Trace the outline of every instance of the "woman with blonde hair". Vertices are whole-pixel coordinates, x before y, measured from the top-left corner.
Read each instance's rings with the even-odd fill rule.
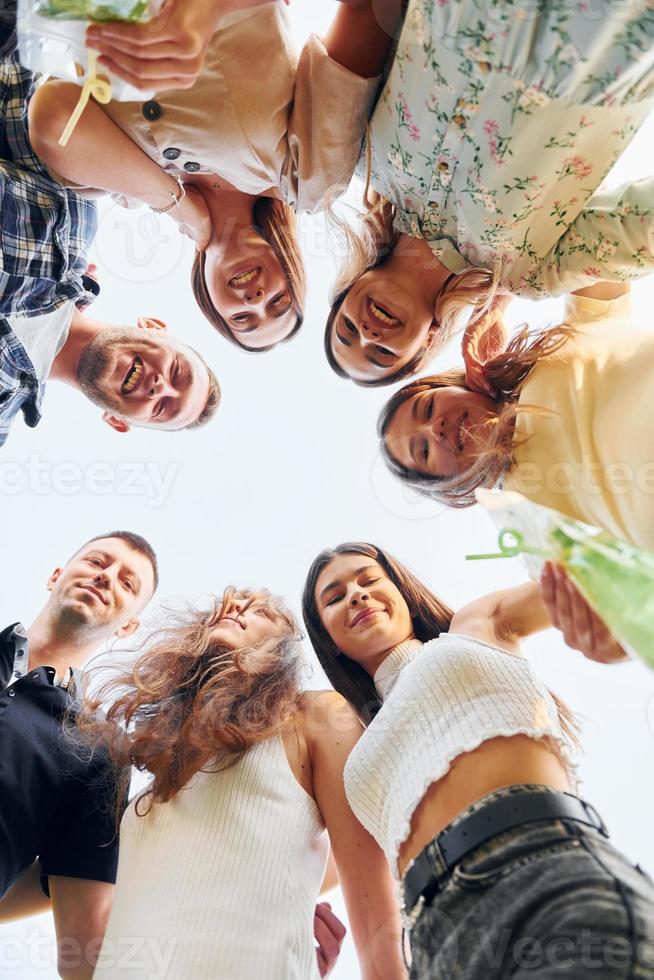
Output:
[[[414,574],[380,546],[353,541],[322,552],[312,563],[304,586],[303,613],[309,637],[331,683],[351,704],[367,728],[349,756],[344,775],[346,794],[354,812],[383,849],[402,888],[406,926],[411,927],[412,980],[500,980],[538,976],[540,980],[622,980],[654,974],[654,883],[610,845],[606,828],[594,808],[577,796],[573,754],[578,738],[573,714],[541,681],[520,649],[522,639],[552,624],[536,583],[494,592],[453,612]]]
[[[152,777],[146,790],[133,799],[122,818],[116,894],[94,977],[122,976],[114,954],[129,937],[147,937],[147,948],[139,948],[140,969],[130,966],[130,975],[150,977],[158,963],[161,978],[211,978],[283,980],[317,978],[320,973],[313,942],[314,909],[327,861],[326,827],[340,877],[364,980],[400,980],[405,974],[400,951],[396,901],[384,856],[348,808],[342,783],[343,765],[361,730],[355,714],[335,692],[301,692],[303,663],[298,626],[280,600],[266,591],[228,589],[210,613],[189,609],[145,644],[132,668],[94,687],[77,726],[87,743],[106,745],[120,766],[135,766]]]
[[[371,118],[366,150],[360,162],[367,175],[360,231],[344,228],[349,256],[336,281],[325,337],[326,355],[335,372],[365,386],[389,384],[414,374],[449,342],[465,311],[471,312],[462,348],[470,382],[486,391],[481,364],[507,340],[500,316],[510,296],[555,296],[601,279],[629,280],[650,271],[654,264],[653,222],[654,182],[649,178],[610,192],[598,192],[599,185],[651,110],[654,79],[654,14],[638,1],[602,0],[592,14],[584,3],[527,4],[510,0],[454,3],[410,0],[391,70]]]
[[[378,425],[382,454],[389,468],[402,482],[450,507],[467,507],[475,503],[474,491],[480,487],[516,490],[534,501],[602,529],[633,545],[654,551],[653,466],[654,444],[649,423],[653,410],[651,378],[654,371],[654,336],[651,329],[635,329],[631,313],[629,286],[601,283],[567,297],[563,324],[534,333],[525,327],[514,336],[506,350],[490,359],[483,369],[496,394],[492,397],[469,389],[463,368],[417,379],[396,392],[382,409]]]
[[[159,59],[158,24],[104,26],[106,34],[117,33],[124,49],[152,67],[147,78],[123,77],[158,93],[144,102],[89,103],[64,149],[57,142],[80,94],[77,85],[53,79],[40,87],[30,107],[30,138],[37,153],[62,183],[88,193],[90,189],[113,192],[168,214],[199,246],[192,273],[193,292],[203,314],[224,337],[244,350],[261,352],[292,336],[301,325],[305,298],[305,274],[298,239],[296,212],[314,212],[347,188],[359,153],[362,135],[390,38],[378,25],[369,2],[342,3],[323,41],[313,34],[297,60],[285,5],[277,0],[252,5],[250,0],[211,0],[190,4],[177,0],[167,4],[158,21],[191,17],[185,29],[205,38],[203,66],[190,88],[185,77],[170,77],[175,41],[162,44],[167,56]],[[121,53],[99,60],[120,71]]]

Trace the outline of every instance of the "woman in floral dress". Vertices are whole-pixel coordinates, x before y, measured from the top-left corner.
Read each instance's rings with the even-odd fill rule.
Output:
[[[598,191],[600,184],[649,113],[654,97],[654,9],[643,0],[554,0],[550,2],[520,0],[410,0],[392,67],[371,119],[368,142],[359,170],[367,175],[362,235],[346,232],[351,252],[337,283],[325,339],[327,356],[335,371],[365,385],[387,384],[412,374],[448,341],[461,308],[474,307],[463,345],[470,380],[485,388],[480,363],[504,341],[500,315],[510,295],[556,296],[601,280],[631,280],[654,268],[654,179],[644,179],[610,192]]]

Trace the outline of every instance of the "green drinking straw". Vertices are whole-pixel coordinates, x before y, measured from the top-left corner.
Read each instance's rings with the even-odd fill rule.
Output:
[[[539,548],[535,548],[526,544],[524,537],[520,532],[510,528],[505,528],[500,531],[498,541],[498,546],[501,552],[495,553],[466,555],[464,560],[482,560],[506,558],[512,558],[524,553],[536,555],[546,558],[552,557],[551,553]]]

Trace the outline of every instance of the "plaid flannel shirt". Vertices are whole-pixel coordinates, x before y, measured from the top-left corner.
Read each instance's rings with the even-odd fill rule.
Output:
[[[71,301],[81,305],[89,300],[86,278],[87,252],[97,228],[97,210],[95,204],[62,187],[49,174],[32,149],[28,136],[27,111],[30,99],[38,84],[38,78],[20,66],[17,59],[15,26],[16,16],[15,0],[3,0],[0,16],[0,204],[2,216],[0,230],[0,446],[4,442],[13,419],[22,408],[27,425],[34,426],[39,422],[43,387],[26,352],[5,318],[18,314],[30,316],[46,314]]]

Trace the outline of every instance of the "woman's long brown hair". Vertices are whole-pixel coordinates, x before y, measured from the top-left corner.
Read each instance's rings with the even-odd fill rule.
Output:
[[[348,542],[323,551],[314,560],[307,575],[303,592],[303,617],[306,629],[318,659],[334,688],[353,705],[363,724],[367,726],[382,706],[372,678],[362,667],[344,654],[335,644],[324,627],[316,601],[316,584],[321,573],[338,555],[353,554],[365,556],[377,562],[401,594],[409,609],[415,637],[423,642],[427,642],[448,631],[455,613],[412,573],[408,568],[382,548],[366,542]],[[574,714],[558,696],[548,689],[556,707],[562,731],[572,749],[579,746],[579,726]]]
[[[364,724],[368,724],[381,704],[371,677],[361,666],[342,653],[336,646],[324,627],[315,599],[315,590],[317,579],[326,566],[337,556],[345,554],[359,554],[378,562],[405,600],[409,609],[416,638],[425,642],[448,630],[453,614],[452,610],[438,598],[405,566],[384,550],[372,544],[363,542],[349,542],[321,552],[310,566],[303,592],[303,618],[309,637],[320,663],[334,688],[352,704]]]
[[[154,777],[145,800],[167,803],[201,770],[215,771],[233,766],[252,745],[280,733],[298,709],[302,659],[299,628],[290,612],[271,593],[228,589],[210,612],[190,607],[184,612],[172,615],[169,621],[149,637],[134,665],[96,687],[93,675],[107,668],[92,668],[87,686],[95,689],[88,694],[77,720],[77,733],[87,744],[106,746],[117,765],[151,773]],[[244,600],[244,607],[253,602],[261,603],[281,625],[260,645],[233,650],[212,642],[210,633],[234,595]]]
[[[493,487],[512,463],[512,450],[517,444],[514,437],[515,420],[519,412],[546,415],[548,410],[526,405],[518,407],[518,399],[530,373],[540,360],[557,353],[576,332],[570,327],[557,326],[533,333],[526,326],[514,336],[505,350],[488,361],[485,366],[485,375],[497,392],[497,416],[489,420],[477,435],[478,452],[472,465],[466,470],[448,477],[427,475],[402,465],[391,453],[386,438],[390,424],[400,406],[418,393],[445,387],[466,387],[465,369],[459,368],[417,379],[394,393],[381,410],[378,421],[378,431],[381,455],[390,471],[402,482],[421,494],[450,507],[459,508],[470,507],[476,503],[475,489]]]
[[[288,341],[297,333],[303,322],[306,291],[306,274],[298,240],[297,218],[293,209],[286,203],[272,198],[258,197],[253,208],[253,226],[271,246],[280,264],[286,278],[296,316],[295,326],[284,340]],[[257,349],[249,347],[240,341],[225,319],[214,306],[207,286],[205,273],[206,257],[204,252],[198,251],[195,255],[191,276],[191,283],[195,299],[202,313],[220,334],[236,346],[250,353],[264,353],[277,345],[271,345]]]

